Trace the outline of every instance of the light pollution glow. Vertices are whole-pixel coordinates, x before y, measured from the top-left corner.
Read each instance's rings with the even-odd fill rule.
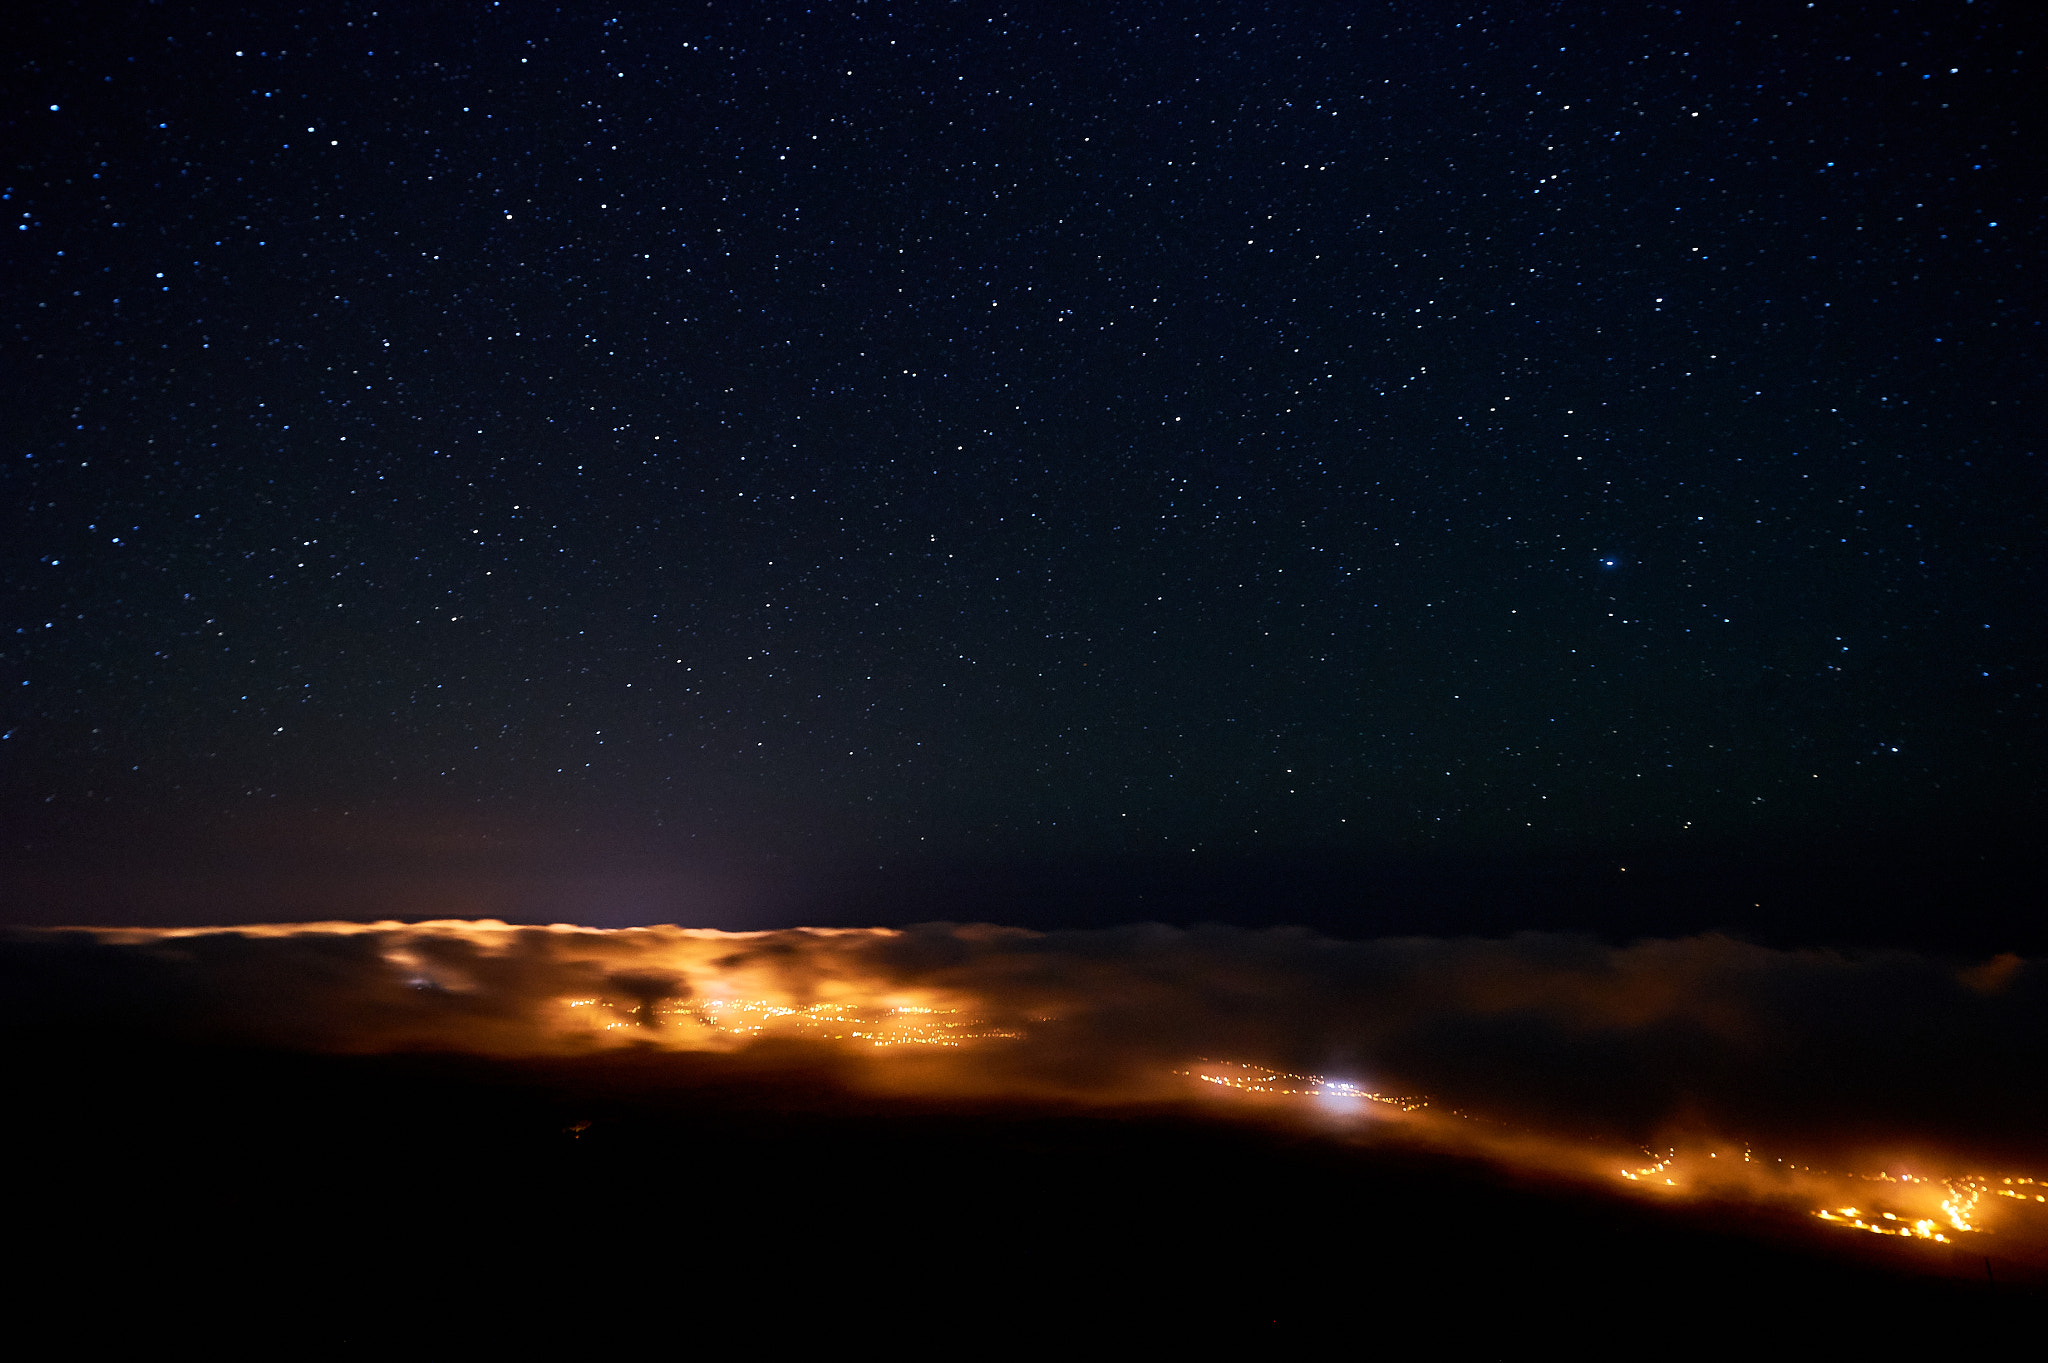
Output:
[[[565,1056],[628,1047],[748,1056],[795,1044],[839,1057],[844,1082],[876,1092],[973,1099],[1182,1105],[1311,1126],[1342,1140],[1404,1143],[1637,1196],[1796,1209],[1817,1225],[1939,1247],[1996,1240],[2001,1255],[2048,1263],[2048,1181],[1988,1170],[1986,1149],[2026,1159],[2031,1119],[2010,1047],[1968,1074],[1956,1068],[2012,1028],[2037,1045],[2043,991],[2037,967],[2010,957],[1962,969],[1914,958],[1775,952],[1715,937],[1609,947],[1576,939],[1328,941],[1305,933],[1138,928],[1041,934],[983,925],[736,933],[667,927],[616,930],[443,922],[283,924],[233,928],[13,930],[2,939],[14,1027],[115,1028],[342,1052],[441,1050],[500,1056]],[[1883,1048],[1935,1024],[1953,1052],[1882,1064]],[[1787,1092],[1786,1071],[1813,1102],[1783,1121],[1742,1094]],[[1971,1126],[1955,1095],[1977,1104],[2003,1142],[1973,1143]],[[1572,1091],[1550,1102],[1545,1080]]]

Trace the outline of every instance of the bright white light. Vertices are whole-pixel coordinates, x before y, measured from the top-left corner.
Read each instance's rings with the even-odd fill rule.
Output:
[[[1361,1086],[1350,1082],[1324,1080],[1314,1092],[1316,1104],[1325,1111],[1332,1114],[1351,1115],[1363,1112],[1371,1095]]]

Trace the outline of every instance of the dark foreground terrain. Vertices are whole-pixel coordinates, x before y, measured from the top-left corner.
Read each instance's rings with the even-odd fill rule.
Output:
[[[1832,1353],[1927,1338],[1966,1348],[2004,1338],[2045,1303],[2019,1267],[1959,1254],[1937,1262],[1890,1241],[1864,1245],[1725,1210],[1673,1211],[1514,1182],[1481,1167],[1174,1113],[947,1107],[850,1098],[816,1055],[796,1051],[744,1073],[717,1058],[627,1054],[577,1062],[509,1063],[437,1056],[339,1058],[20,1037],[7,1048],[12,1242],[11,1325],[67,1339],[66,1354],[176,1347],[274,1356],[779,1351],[796,1346],[983,1356],[1103,1347],[1199,1354],[1232,1345],[1441,1346],[1456,1356],[1513,1357],[1548,1344],[1585,1356],[1663,1357],[1810,1346]]]

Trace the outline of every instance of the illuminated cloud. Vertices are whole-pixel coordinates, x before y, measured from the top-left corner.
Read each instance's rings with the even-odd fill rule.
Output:
[[[13,930],[0,940],[13,1031],[190,1038],[340,1052],[443,1050],[498,1056],[572,1055],[621,1046],[724,1053],[737,1065],[795,1044],[834,1061],[850,1083],[897,1092],[1068,1101],[1209,1103],[1326,1126],[1370,1127],[1524,1166],[1651,1189],[1755,1193],[1811,1202],[1837,1224],[1890,1234],[1919,1225],[1954,1234],[1969,1218],[1954,1207],[2040,1196],[1983,1182],[1993,1166],[2037,1174],[2048,1101],[2037,1083],[2048,1042],[2043,966],[2011,957],[1962,966],[1904,953],[1859,955],[1771,950],[1716,936],[1612,946],[1563,935],[1342,942],[1303,932],[1157,926],[1043,933],[981,925],[733,933],[665,927],[616,930],[435,921],[163,930]],[[1827,1181],[1853,1166],[1889,1182],[1891,1219]]]

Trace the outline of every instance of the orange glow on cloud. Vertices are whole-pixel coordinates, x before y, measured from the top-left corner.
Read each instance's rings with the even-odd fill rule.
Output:
[[[984,925],[737,933],[681,928],[524,927],[492,921],[279,924],[235,928],[11,930],[0,944],[16,988],[7,995],[15,1029],[95,1029],[343,1052],[442,1050],[494,1056],[567,1056],[630,1047],[748,1056],[797,1045],[836,1058],[846,1082],[875,1091],[1006,1100],[1204,1105],[1220,1114],[1304,1124],[1342,1139],[1404,1142],[1635,1195],[1797,1209],[1818,1226],[1942,1247],[1996,1240],[2001,1254],[2048,1263],[2048,1184],[2035,1085],[2020,1083],[2042,1043],[2043,971],[2013,956],[1963,967],[1897,954],[1864,958],[1773,951],[1713,936],[1615,947],[1567,937],[1337,942],[1304,933],[1156,927],[1046,934]]]

